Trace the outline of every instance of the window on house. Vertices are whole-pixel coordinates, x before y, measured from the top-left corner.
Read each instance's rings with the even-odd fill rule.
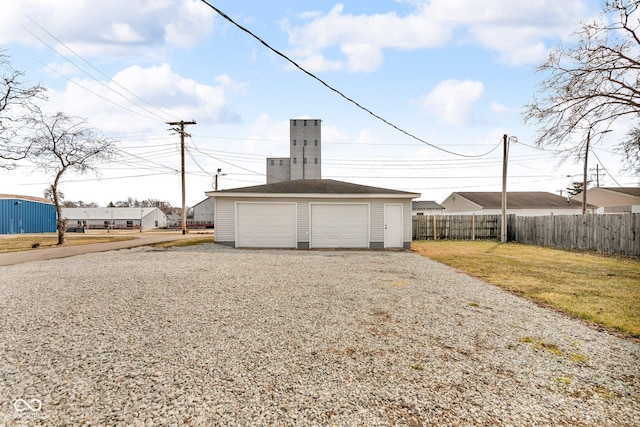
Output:
[[[274,166],[274,160],[271,160],[271,166]]]
[[[292,120],[293,126],[296,126],[296,120]]]
[[[133,221],[131,220],[127,220],[126,222],[127,228],[132,228],[133,226]]]
[[[307,140],[304,140],[304,146],[307,146]]]
[[[293,159],[293,163],[296,164],[297,164],[297,158],[294,157]]]
[[[155,227],[158,227],[158,222],[156,219],[155,223]]]
[[[283,166],[283,161],[284,160],[280,159],[279,164],[281,166]]]
[[[303,122],[305,127],[306,125],[307,127],[307,120],[305,120]]]
[[[297,144],[297,140],[294,139],[293,141],[293,145],[296,146]]]
[[[318,124],[318,120],[314,120],[314,126],[317,126]]]
[[[318,158],[314,158],[314,164],[318,164]]]
[[[317,146],[318,146],[318,140],[314,140],[314,145]]]
[[[303,160],[305,165],[306,163],[307,165],[307,158],[305,158]]]

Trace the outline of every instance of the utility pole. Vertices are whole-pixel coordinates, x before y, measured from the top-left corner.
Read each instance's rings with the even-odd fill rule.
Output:
[[[187,122],[183,121],[177,122],[167,122],[168,125],[173,126],[180,126],[172,129],[180,134],[181,144],[181,175],[182,197],[182,217],[181,226],[183,235],[187,233],[186,222],[186,217],[185,174],[185,156],[184,141],[185,135],[190,136],[184,130],[186,125],[194,125],[197,123],[194,121]]]
[[[501,242],[503,243],[507,242],[507,218],[506,214],[507,206],[507,193],[506,189],[507,181],[507,174],[508,152],[508,138],[507,134],[503,134],[503,164],[502,187],[502,199],[501,203],[502,207],[501,218]]]
[[[583,176],[582,201],[582,215],[586,214],[587,198],[587,186],[588,182],[587,178],[588,164],[588,158],[589,148],[591,136],[592,127],[589,127],[586,143],[585,153],[584,172]]]

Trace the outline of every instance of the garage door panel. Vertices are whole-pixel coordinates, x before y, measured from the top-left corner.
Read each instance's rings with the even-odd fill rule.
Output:
[[[296,204],[288,203],[255,203],[248,202],[236,204],[236,225],[237,229],[236,242],[236,247],[290,248],[296,248]]]
[[[369,208],[368,204],[313,204],[311,210],[311,247],[320,248],[369,248]]]

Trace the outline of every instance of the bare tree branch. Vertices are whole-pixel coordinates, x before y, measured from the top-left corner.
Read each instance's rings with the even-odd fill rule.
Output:
[[[57,210],[58,220],[58,244],[65,243],[66,224],[61,212],[62,202],[62,196],[59,190],[61,177],[68,171],[74,171],[80,174],[92,172],[97,174],[99,164],[110,160],[114,154],[115,148],[113,141],[101,135],[94,129],[87,126],[86,120],[77,117],[69,116],[61,112],[51,115],[46,115],[40,111],[28,120],[33,133],[28,136],[26,145],[31,146],[27,157],[35,166],[54,177],[53,182],[50,188],[50,193]]]
[[[525,122],[538,124],[536,144],[540,146],[569,147],[567,154],[582,158],[582,144],[590,128],[608,129],[617,121],[623,119],[640,126],[640,17],[639,10],[640,0],[608,0],[600,20],[584,23],[575,34],[577,40],[572,44],[558,46],[551,51],[546,61],[537,68],[538,72],[546,75],[531,103],[527,105],[523,114]],[[640,149],[637,132],[632,131],[618,145],[619,151],[625,155],[627,170],[640,174]]]
[[[23,144],[25,140],[21,136],[24,130],[25,121],[36,109],[35,103],[39,100],[45,99],[45,88],[39,85],[29,86],[22,80],[24,73],[13,68],[7,55],[0,48],[0,168],[10,169],[14,166],[16,161],[26,158],[30,147]]]

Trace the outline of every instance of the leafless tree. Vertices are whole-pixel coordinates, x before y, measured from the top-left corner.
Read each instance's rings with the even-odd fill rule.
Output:
[[[10,169],[15,165],[15,161],[24,159],[27,155],[29,146],[22,144],[24,140],[20,134],[24,130],[26,121],[35,111],[35,102],[45,98],[45,88],[39,85],[30,86],[23,81],[24,73],[13,68],[5,51],[0,49],[0,168]]]
[[[535,140],[538,146],[548,145],[561,149],[569,156],[575,156],[580,159],[584,158],[589,138],[604,130],[609,129],[614,122],[623,120],[632,124],[632,129],[616,148],[625,155],[626,169],[634,173],[640,173],[640,0],[606,0],[603,12],[598,20],[583,23],[575,35],[576,42],[555,47],[547,59],[537,70],[546,75],[531,103],[525,107],[524,121],[537,123],[540,128]]]
[[[26,143],[30,147],[28,158],[35,166],[45,172],[53,175],[53,182],[50,188],[53,201],[56,207],[58,220],[57,225],[58,241],[59,245],[66,243],[66,221],[62,216],[62,199],[59,191],[60,181],[65,172],[72,171],[82,174],[92,172],[98,174],[97,165],[112,158],[114,151],[114,142],[100,134],[94,129],[87,126],[86,120],[61,113],[46,115],[41,112],[30,119],[31,132]]]

